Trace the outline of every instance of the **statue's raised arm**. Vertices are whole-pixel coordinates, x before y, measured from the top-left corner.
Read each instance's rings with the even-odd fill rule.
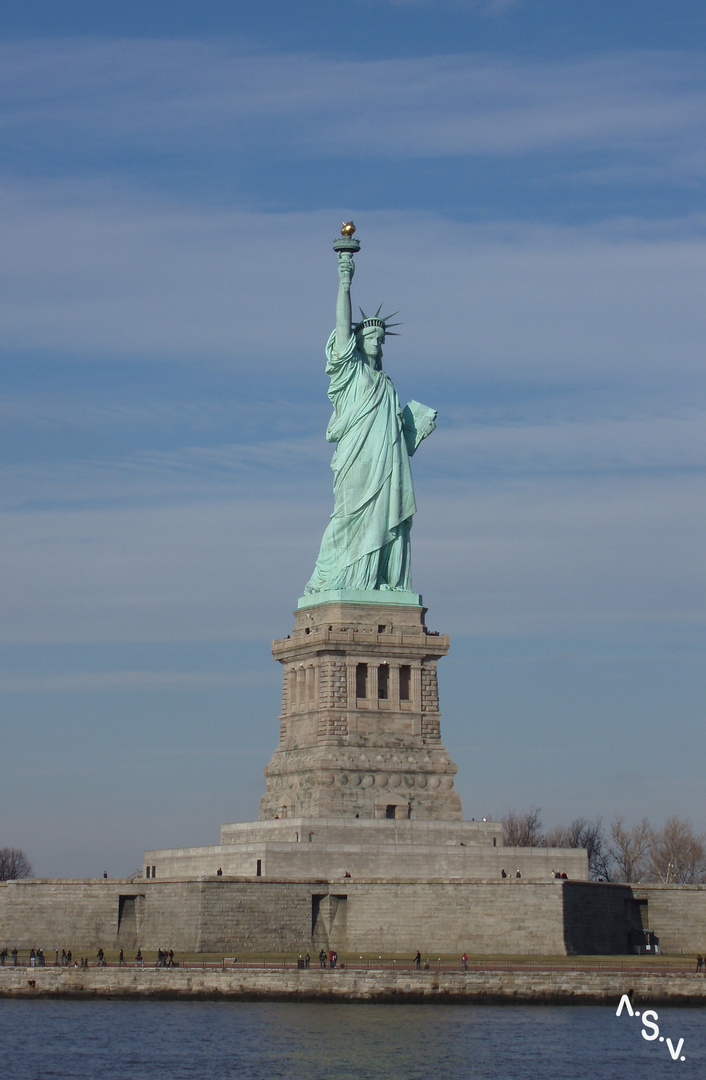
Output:
[[[350,293],[351,284],[355,269],[353,258],[349,252],[338,252],[338,263],[339,285],[336,308],[336,331],[337,351],[344,349],[350,339],[352,323],[352,307]]]
[[[382,369],[383,345],[390,330],[389,316],[380,316],[381,305],[371,318],[361,311],[361,321],[353,324],[350,291],[354,271],[353,255],[361,245],[351,234],[356,230],[351,221],[341,229],[343,238],[333,244],[338,256],[339,285],[336,309],[336,327],[326,347],[329,394],[333,411],[326,438],[338,444],[331,463],[334,474],[334,510],[324,536],[314,572],[306,587],[303,603],[324,602],[324,593],[353,594],[362,601],[380,598],[380,593],[397,593],[399,603],[420,603],[411,590],[410,557],[410,530],[416,507],[409,459],[421,441],[433,430],[436,412],[413,401],[402,411],[393,383]]]

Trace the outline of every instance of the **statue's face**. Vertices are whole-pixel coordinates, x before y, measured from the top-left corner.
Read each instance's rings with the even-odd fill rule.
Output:
[[[359,348],[370,361],[376,369],[380,369],[382,356],[383,355],[382,348],[385,338],[384,328],[373,326],[364,329],[358,336],[357,340]]]

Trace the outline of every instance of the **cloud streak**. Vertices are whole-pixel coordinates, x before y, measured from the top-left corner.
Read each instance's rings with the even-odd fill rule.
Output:
[[[329,237],[339,216],[335,209],[281,215],[216,209],[200,211],[99,187],[41,186],[25,191],[6,187],[3,199],[12,213],[0,259],[0,309],[6,349],[29,355],[104,359],[226,361],[235,369],[263,360],[269,372],[299,370],[308,377],[319,374],[322,345],[332,323],[336,283]],[[671,381],[701,375],[706,319],[702,298],[706,290],[706,219],[648,222],[617,220],[579,227],[497,223],[482,225],[454,223],[428,213],[368,212],[362,219],[363,248],[354,285],[356,302],[375,307],[381,301],[402,307],[403,337],[386,349],[392,369],[403,352],[405,371],[426,371],[429,357],[442,355],[447,373],[562,381],[660,377],[669,368]]]
[[[706,470],[706,413],[697,409],[673,415],[641,415],[619,418],[601,417],[540,423],[532,422],[470,424],[447,431],[442,429],[425,449],[430,459],[428,467],[444,482],[449,475],[463,474],[492,481],[503,476],[594,474],[631,474],[636,480],[641,473],[673,473]]]
[[[432,600],[436,615],[456,633],[525,637],[554,635],[642,638],[702,637],[706,616],[706,585],[702,556],[706,514],[701,497],[702,473],[675,476],[613,477],[513,477],[489,485],[461,479],[453,486],[421,487],[413,541],[415,586]],[[330,507],[329,500],[294,497],[291,502],[239,500],[158,507],[3,515],[2,587],[4,610],[0,634],[6,643],[129,641],[209,641],[271,636],[288,629],[289,613],[310,573]]]
[[[68,144],[79,162],[131,147],[147,155],[181,153],[187,144],[191,152],[234,152],[246,142],[250,151],[258,147],[290,156],[349,156],[351,147],[364,146],[366,157],[399,158],[475,155],[510,157],[559,148],[580,152],[608,150],[622,158],[627,151],[660,162],[669,147],[671,166],[704,172],[704,156],[693,157],[693,146],[703,142],[706,91],[703,78],[704,58],[700,52],[630,51],[549,61],[477,53],[370,61],[331,60],[313,54],[260,54],[231,43],[144,41],[15,43],[0,48],[0,73],[5,84],[0,122],[6,141],[32,132],[36,144],[59,151]]]
[[[47,694],[88,693],[134,690],[143,691],[157,690],[230,688],[270,686],[272,682],[270,672],[239,671],[235,672],[213,671],[196,672],[161,670],[122,670],[118,671],[80,671],[51,675],[35,673],[27,674],[0,674],[0,693],[18,694],[29,693]]]
[[[325,442],[321,429],[312,427],[305,437],[263,439],[210,446],[190,446],[112,456],[0,465],[4,512],[106,508],[256,499],[265,504],[287,506],[298,500],[309,500],[314,490],[325,500],[331,489],[330,459],[334,448]],[[428,484],[433,475],[435,487],[451,489],[461,476],[474,482],[491,483],[506,477],[632,475],[698,474],[706,470],[706,413],[695,409],[655,415],[516,421],[462,419],[458,411],[450,417],[442,410],[436,434],[423,446],[423,459],[415,459]],[[79,422],[90,422],[90,408],[80,410]],[[67,436],[70,430],[70,415],[64,414]]]

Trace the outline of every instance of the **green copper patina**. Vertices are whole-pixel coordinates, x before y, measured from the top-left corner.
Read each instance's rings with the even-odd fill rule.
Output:
[[[421,603],[421,597],[411,592],[410,559],[410,530],[416,506],[409,460],[422,440],[434,430],[436,411],[412,401],[402,410],[393,383],[381,367],[382,349],[391,324],[378,311],[370,318],[361,309],[362,321],[352,324],[350,289],[355,269],[352,255],[360,246],[346,222],[342,239],[333,244],[338,256],[339,287],[336,310],[336,326],[326,346],[326,372],[330,379],[329,395],[334,411],[325,437],[337,445],[332,462],[334,477],[334,510],[323,537],[316,566],[298,606],[308,606],[335,598],[347,601]]]

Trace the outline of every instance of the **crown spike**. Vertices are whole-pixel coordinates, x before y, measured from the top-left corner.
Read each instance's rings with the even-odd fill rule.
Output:
[[[352,326],[353,331],[356,335],[367,327],[376,326],[382,329],[386,335],[388,333],[392,336],[400,336],[388,328],[395,326],[402,325],[402,322],[390,323],[387,321],[399,313],[397,311],[393,312],[389,315],[381,317],[380,314],[383,306],[381,303],[373,316],[367,316],[362,307],[359,307],[361,319]]]

